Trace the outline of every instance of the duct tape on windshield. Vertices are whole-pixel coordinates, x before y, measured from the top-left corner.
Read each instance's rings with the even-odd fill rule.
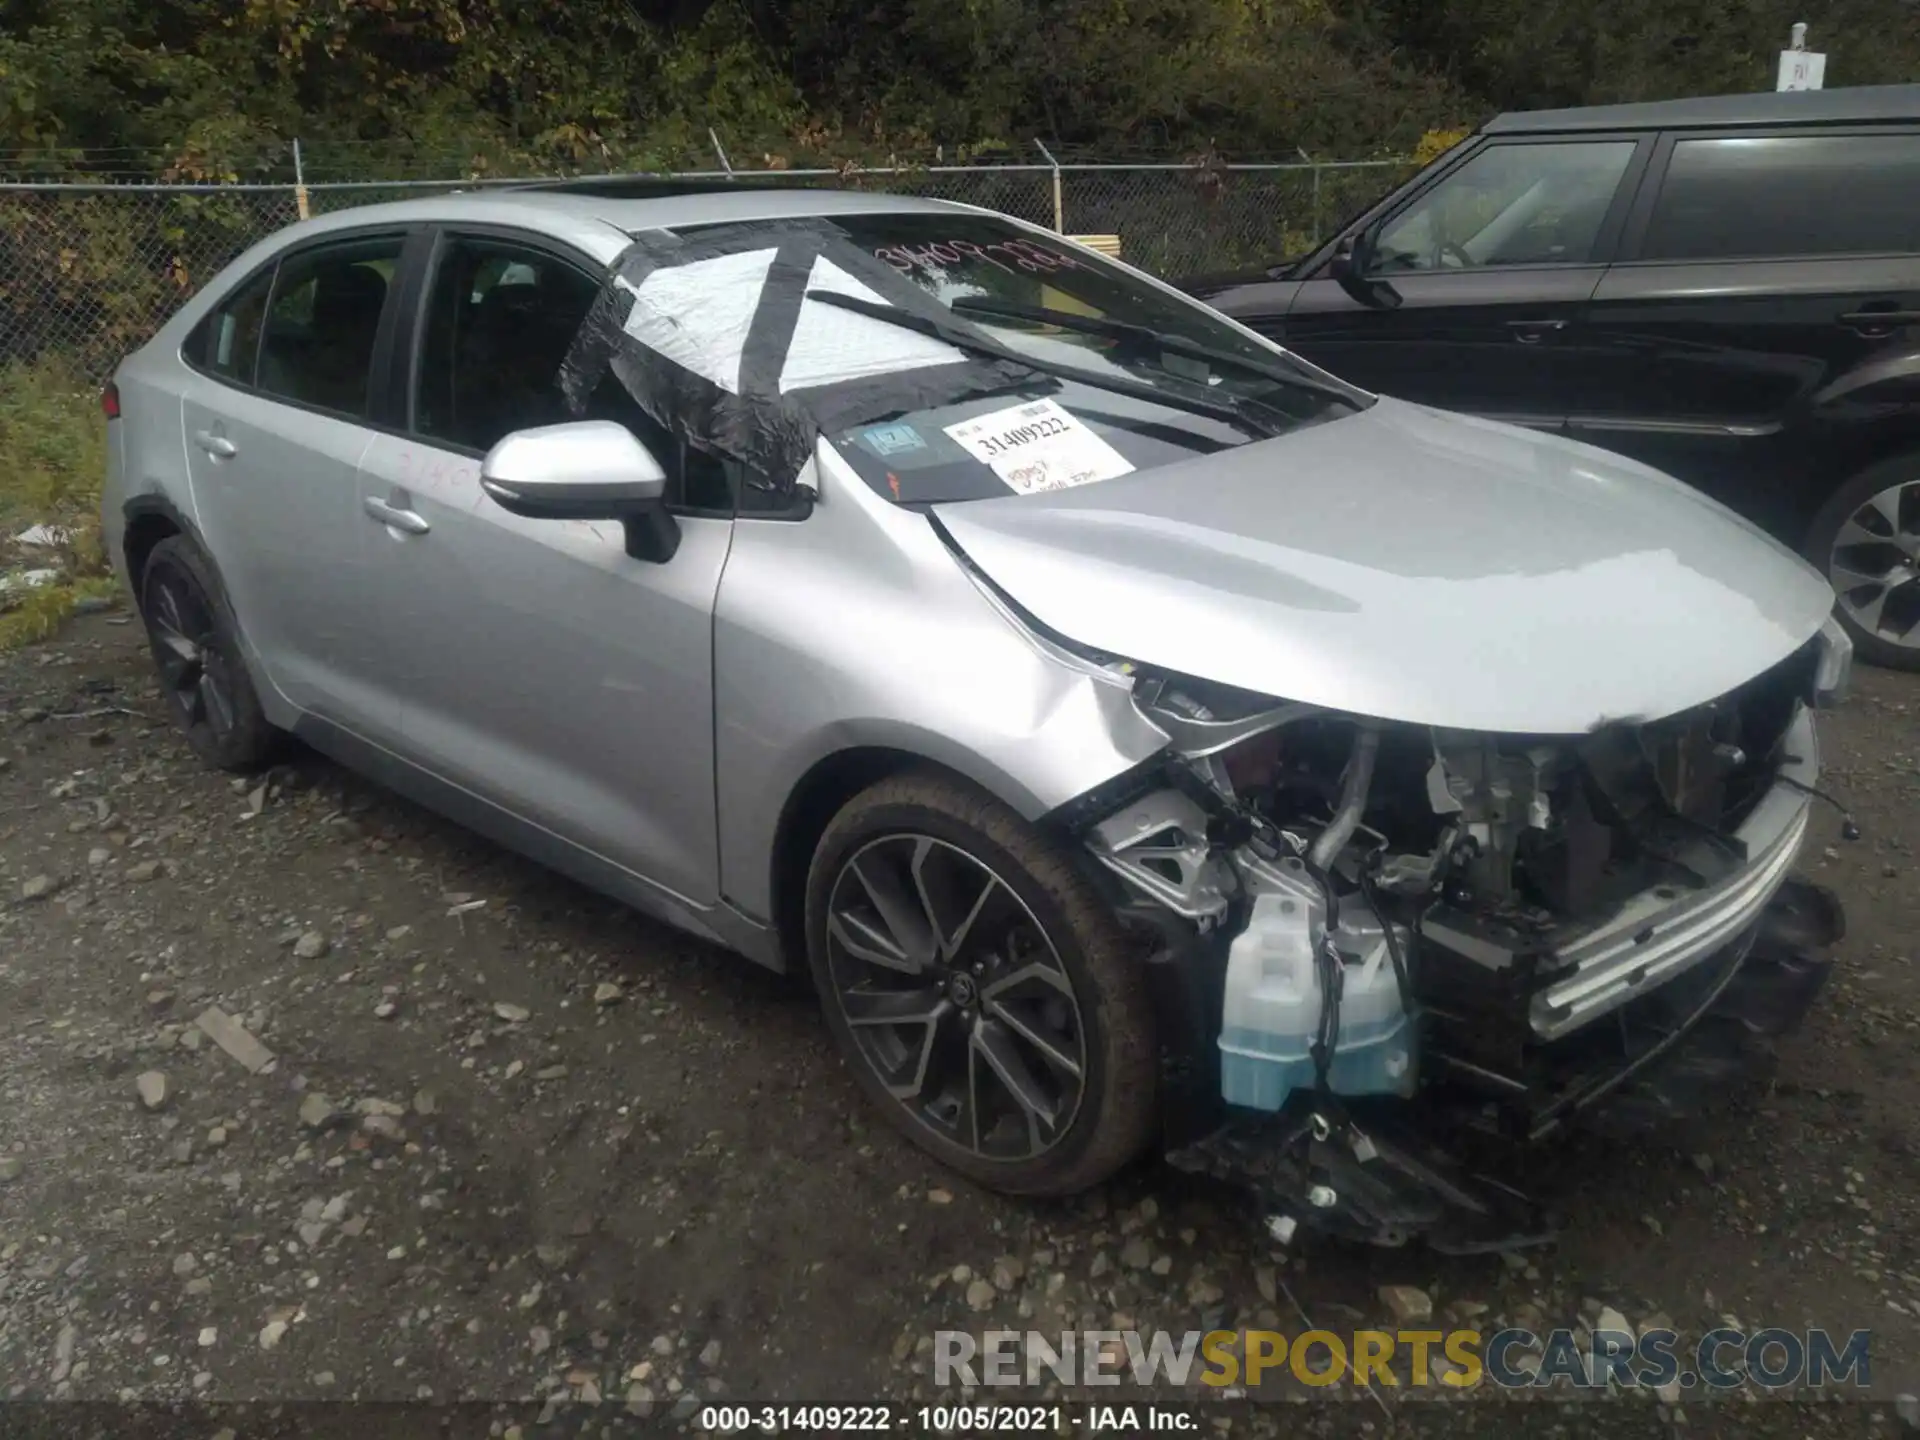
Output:
[[[812,456],[818,431],[1053,381],[1019,362],[967,352],[966,344],[992,344],[917,286],[851,242],[844,231],[820,219],[727,224],[686,236],[662,230],[642,233],[620,256],[570,347],[558,378],[570,410],[580,416],[609,370],[648,416],[690,446],[742,463],[759,487],[788,490]],[[901,309],[936,330],[932,335],[804,298],[809,290],[828,291]]]

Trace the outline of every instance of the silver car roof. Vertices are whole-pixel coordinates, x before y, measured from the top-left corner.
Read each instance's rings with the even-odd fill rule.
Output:
[[[341,209],[283,229],[270,238],[272,248],[343,229],[434,221],[498,225],[536,231],[571,243],[608,264],[625,248],[626,238],[637,231],[686,225],[872,213],[980,213],[978,207],[903,195],[800,188],[743,188],[736,192],[719,190],[690,194],[633,198],[554,190],[508,188],[445,192],[422,198]]]

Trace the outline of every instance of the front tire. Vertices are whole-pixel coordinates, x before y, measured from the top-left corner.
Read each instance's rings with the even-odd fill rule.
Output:
[[[237,624],[210,564],[186,536],[172,536],[155,544],[139,576],[140,610],[170,715],[197,757],[218,768],[242,773],[258,769],[272,758],[279,736],[264,715],[243,659]]]
[[[1010,1194],[1052,1196],[1075,1194],[1105,1179],[1140,1154],[1156,1127],[1156,1049],[1140,950],[1062,849],[984,793],[940,774],[910,774],[881,781],[850,801],[831,822],[816,849],[807,886],[806,929],[810,967],[834,1038],[862,1087],[899,1130],[945,1163],[989,1188]]]
[[[1836,593],[1836,612],[1862,659],[1887,668],[1920,671],[1920,455],[1907,455],[1874,464],[1845,482],[1825,502],[1810,528],[1806,554],[1826,574]]]

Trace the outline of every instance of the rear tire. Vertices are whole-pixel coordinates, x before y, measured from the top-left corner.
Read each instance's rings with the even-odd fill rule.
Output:
[[[154,545],[138,578],[140,609],[170,715],[197,756],[214,767],[239,772],[255,771],[273,759],[280,736],[265,717],[244,661],[237,624],[212,567],[190,539],[176,534]]]
[[[1067,1196],[1099,1183],[1139,1155],[1157,1128],[1156,1046],[1142,969],[1143,953],[1068,854],[992,798],[954,778],[919,772],[881,781],[851,800],[831,822],[816,848],[806,891],[806,934],[810,967],[833,1036],[861,1086],[897,1129],[948,1165],[991,1189],[1016,1195]]]
[[[1836,593],[1835,611],[1862,659],[1885,668],[1920,671],[1920,455],[1905,455],[1876,463],[1852,477],[1831,494],[1810,527],[1805,553],[1826,574]]]

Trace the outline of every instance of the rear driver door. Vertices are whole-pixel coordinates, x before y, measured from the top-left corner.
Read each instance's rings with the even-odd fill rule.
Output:
[[[371,678],[379,632],[364,569],[355,476],[382,418],[377,373],[395,319],[390,294],[407,236],[399,231],[337,237],[290,251],[243,283],[188,341],[184,355],[194,374],[183,395],[181,415],[195,514],[266,683],[299,710],[372,737],[389,736],[397,729],[398,709]]]

